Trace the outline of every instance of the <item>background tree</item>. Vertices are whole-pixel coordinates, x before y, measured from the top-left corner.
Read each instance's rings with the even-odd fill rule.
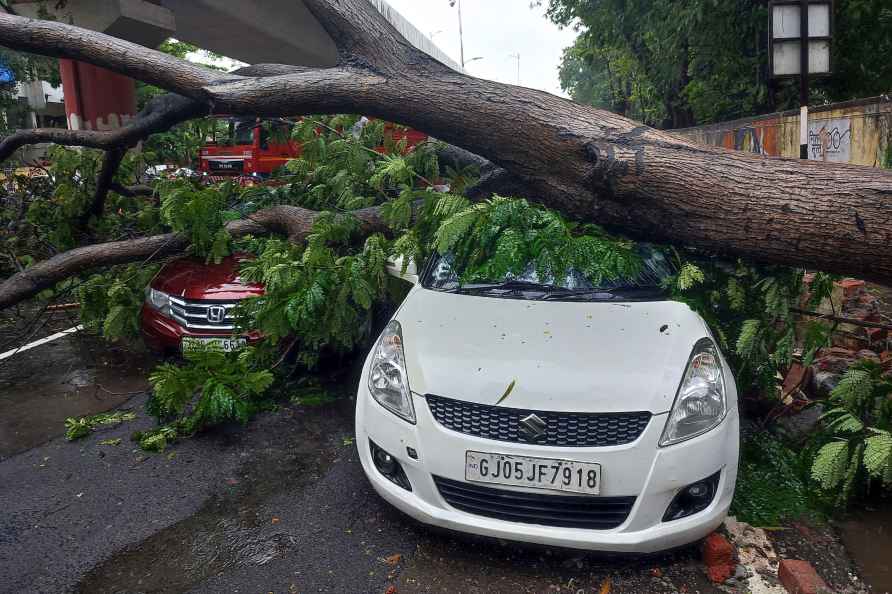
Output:
[[[561,85],[576,100],[629,115],[661,128],[675,128],[731,119],[797,107],[798,91],[794,82],[771,83],[768,70],[768,0],[692,0],[684,2],[669,0],[549,0],[547,14],[556,24],[580,28],[576,44],[565,52],[561,69]],[[886,2],[867,0],[840,0],[834,3],[833,75],[816,80],[812,88],[813,101],[839,101],[881,94],[892,90],[892,66],[883,57],[892,40],[892,7]]]

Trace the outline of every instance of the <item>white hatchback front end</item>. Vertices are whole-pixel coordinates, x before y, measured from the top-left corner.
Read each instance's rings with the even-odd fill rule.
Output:
[[[422,522],[436,526],[505,539],[584,549],[644,553],[680,546],[704,537],[721,523],[732,501],[738,465],[739,423],[735,382],[702,319],[684,304],[667,300],[553,301],[505,298],[438,291],[415,285],[365,362],[356,402],[356,441],[365,473],[378,493],[393,505]]]

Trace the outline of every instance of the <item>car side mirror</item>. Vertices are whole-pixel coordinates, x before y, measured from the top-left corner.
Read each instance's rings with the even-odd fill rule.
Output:
[[[405,266],[405,272],[403,272],[404,262],[405,261],[403,256],[393,257],[388,259],[386,266],[387,273],[396,278],[415,284],[419,282],[417,267],[414,261],[410,259]]]

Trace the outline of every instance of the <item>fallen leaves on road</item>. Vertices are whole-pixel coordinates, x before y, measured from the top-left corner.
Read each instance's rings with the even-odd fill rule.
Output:
[[[392,567],[396,566],[401,560],[402,554],[396,553],[386,557],[383,559],[386,564]]]

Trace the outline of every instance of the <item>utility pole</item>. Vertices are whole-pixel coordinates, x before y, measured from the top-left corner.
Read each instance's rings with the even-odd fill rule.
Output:
[[[799,70],[800,78],[800,159],[808,159],[808,114],[809,92],[809,45],[810,39],[809,32],[808,5],[810,0],[800,0],[800,66]]]

